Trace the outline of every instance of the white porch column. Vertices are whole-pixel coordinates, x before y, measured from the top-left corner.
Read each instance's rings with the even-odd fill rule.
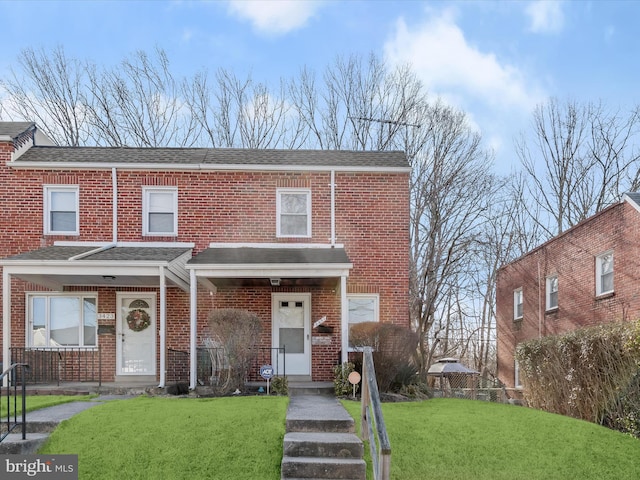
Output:
[[[190,272],[190,375],[189,388],[192,390],[196,388],[197,374],[197,283],[195,270],[191,269]]]
[[[160,272],[159,277],[160,299],[160,332],[159,330],[160,338],[160,379],[158,387],[163,388],[165,387],[166,377],[166,287],[165,270],[163,266],[159,267]]]
[[[342,363],[348,362],[348,332],[349,328],[348,319],[348,314],[347,287],[346,285],[347,277],[342,275],[340,285],[341,307],[341,359]]]
[[[11,307],[11,279],[6,266],[3,269],[3,334],[3,366],[2,370],[9,368],[11,360],[10,350],[11,340],[11,319],[10,315]],[[8,388],[8,377],[3,378],[3,386]]]

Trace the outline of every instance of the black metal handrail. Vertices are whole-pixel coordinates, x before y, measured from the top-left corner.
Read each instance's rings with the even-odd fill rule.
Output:
[[[26,394],[25,371],[29,371],[29,365],[24,363],[14,363],[0,375],[0,388],[6,388],[6,396],[7,414],[6,427],[0,435],[0,442],[14,430],[17,426],[22,425],[22,440],[26,440]],[[21,422],[18,422],[17,407],[17,383],[15,377],[18,367],[22,367],[20,372],[21,374],[21,405],[22,411]],[[11,383],[13,386],[13,424],[11,421],[12,414],[11,405]],[[5,382],[7,387],[1,387]],[[4,425],[4,418],[1,423]]]
[[[381,402],[377,384],[371,346],[363,348],[363,365],[361,407],[361,439],[369,441],[373,471],[374,480],[389,480],[390,476],[391,448],[381,408]]]
[[[11,347],[11,363],[24,363],[30,365],[30,370],[24,379],[28,384],[55,384],[59,385],[64,382],[97,382],[101,387],[101,374],[102,366],[101,349],[97,347]]]

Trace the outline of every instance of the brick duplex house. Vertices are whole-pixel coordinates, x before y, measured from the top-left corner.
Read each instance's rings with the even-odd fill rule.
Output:
[[[192,389],[198,384],[199,350],[208,337],[207,317],[212,308],[244,308],[257,314],[264,323],[259,345],[270,350],[269,358],[280,374],[318,381],[332,380],[334,365],[349,358],[349,325],[361,321],[381,321],[409,327],[409,165],[403,152],[376,152],[178,148],[55,147],[32,123],[0,122],[0,177],[3,214],[0,220],[0,268],[2,272],[2,362],[8,366],[17,351],[75,352],[78,357],[92,355],[92,360],[64,366],[80,372],[98,361],[101,381],[154,381],[162,388],[175,362],[170,352],[186,352],[183,363]]]
[[[497,281],[497,367],[499,379],[508,387],[521,387],[514,355],[516,347],[521,342],[549,335],[566,333],[576,329],[617,321],[637,320],[640,316],[640,292],[637,285],[640,279],[640,193],[628,193],[622,200],[580,223],[499,270]]]

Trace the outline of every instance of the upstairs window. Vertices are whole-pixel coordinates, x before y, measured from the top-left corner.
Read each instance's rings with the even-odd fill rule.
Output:
[[[78,216],[79,218],[78,210],[79,186],[44,186],[44,233],[50,235],[79,235]]]
[[[607,252],[596,257],[596,295],[602,295],[614,292],[613,276],[614,268],[614,259],[613,252]]]
[[[523,315],[523,292],[522,288],[514,290],[514,320],[522,319]]]
[[[143,235],[150,236],[177,236],[177,194],[178,192],[176,188],[143,188]]]
[[[286,189],[279,189],[277,192],[277,237],[311,237],[311,194],[310,190]]]
[[[555,274],[554,276],[547,277],[546,282],[546,310],[550,310],[558,308],[558,278]]]

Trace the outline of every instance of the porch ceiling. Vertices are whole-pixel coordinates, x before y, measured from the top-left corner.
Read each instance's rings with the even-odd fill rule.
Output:
[[[217,288],[229,286],[273,286],[276,281],[279,286],[325,286],[334,287],[341,276],[348,276],[350,270],[353,266],[343,248],[317,247],[293,247],[211,247],[194,256],[187,264],[187,269],[192,269],[201,282],[213,284]]]
[[[87,245],[83,246],[51,246],[23,253],[0,260],[0,264],[8,274],[17,278],[60,291],[66,286],[158,287],[161,267],[168,284],[176,286],[186,291],[189,290],[189,276],[184,266],[191,256],[191,249],[182,247],[131,247],[110,245],[104,246]]]

